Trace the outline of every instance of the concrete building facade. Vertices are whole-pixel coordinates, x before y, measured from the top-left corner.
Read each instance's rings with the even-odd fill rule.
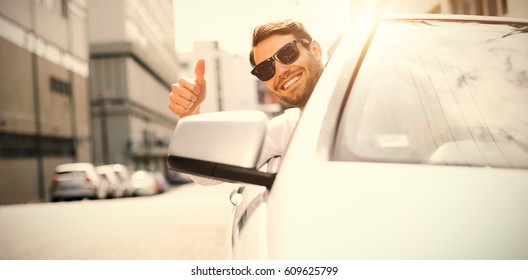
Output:
[[[144,169],[168,173],[166,165],[167,146],[178,118],[167,109],[170,86],[179,76],[174,41],[172,10],[172,0],[141,1],[137,0],[91,0],[88,4],[89,13],[94,16],[89,19],[90,62],[91,69],[90,86],[94,148],[94,160],[95,164],[120,163],[127,165],[132,169]]]
[[[17,203],[48,199],[48,189],[55,166],[61,163],[92,160],[91,123],[88,89],[89,63],[86,2],[82,0],[22,0],[18,1],[0,0],[0,204]]]
[[[166,161],[167,145],[178,118],[167,109],[167,99],[171,84],[179,77],[174,42],[171,0],[140,1],[136,0],[115,0],[111,1],[93,0],[0,0],[0,204],[22,203],[49,199],[49,187],[54,168],[59,164],[71,162],[90,162],[95,164],[122,163],[133,169],[146,169],[167,172]]]

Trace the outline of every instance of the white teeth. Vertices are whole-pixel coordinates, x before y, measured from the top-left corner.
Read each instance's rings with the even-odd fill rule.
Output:
[[[290,86],[298,80],[300,79],[300,76],[296,76],[289,81],[283,86],[284,90],[288,89],[289,87]]]

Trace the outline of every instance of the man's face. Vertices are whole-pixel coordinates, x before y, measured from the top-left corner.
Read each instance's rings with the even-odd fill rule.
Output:
[[[323,71],[324,67],[321,61],[321,50],[319,46],[316,42],[312,42],[310,45],[298,43],[297,46],[300,52],[299,58],[289,65],[285,65],[278,61],[274,61],[275,65],[275,75],[269,80],[265,82],[266,86],[282,101],[292,106],[297,107],[304,108],[314,89],[317,82]],[[274,35],[258,43],[254,48],[254,57],[257,65],[275,54],[282,47],[296,38],[292,35]]]

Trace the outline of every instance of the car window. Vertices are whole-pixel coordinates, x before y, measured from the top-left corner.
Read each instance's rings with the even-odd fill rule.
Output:
[[[124,180],[124,179],[120,173],[116,171],[114,173],[117,179],[121,182],[125,181]]]
[[[87,175],[86,176],[86,172],[82,171],[64,171],[66,172],[61,172],[57,173],[58,178],[61,180],[84,180]]]
[[[363,161],[505,167],[516,168],[528,168],[528,28],[525,24],[506,24],[469,22],[441,21],[392,20],[380,23],[362,63],[345,105],[338,129],[334,150],[334,159],[341,161]]]

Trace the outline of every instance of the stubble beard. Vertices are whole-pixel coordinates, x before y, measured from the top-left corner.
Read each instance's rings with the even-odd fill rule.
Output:
[[[277,97],[284,103],[292,107],[304,108],[314,90],[317,83],[322,73],[322,69],[314,62],[308,65],[305,73],[309,74],[304,85],[299,86],[292,91],[286,94],[280,95],[276,94]]]

